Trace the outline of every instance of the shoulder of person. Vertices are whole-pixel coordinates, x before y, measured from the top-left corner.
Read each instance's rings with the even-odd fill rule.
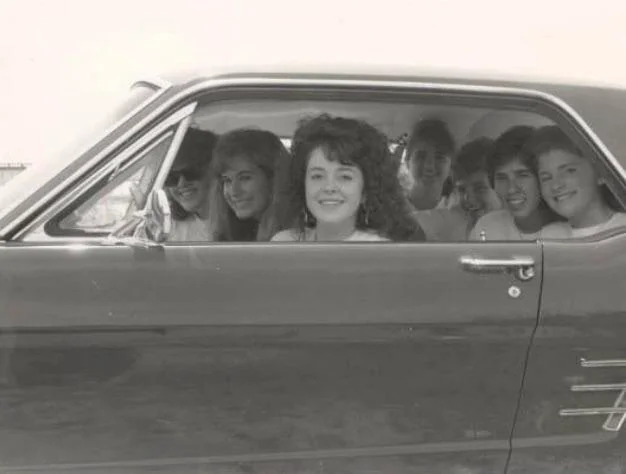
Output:
[[[617,226],[622,226],[626,225],[626,213],[622,212],[616,212],[613,216],[611,220],[611,224]]]
[[[466,213],[458,206],[453,206],[455,207],[436,209],[415,211],[414,215],[423,231],[428,241],[446,241],[465,240],[467,236],[467,228],[469,223],[469,219]]]
[[[487,213],[479,218],[469,234],[469,240],[481,240],[481,232],[485,231],[485,238],[489,239],[494,233],[499,235],[498,237],[506,230],[515,225],[512,215],[507,210],[499,209]]]
[[[554,239],[567,238],[571,237],[572,233],[572,229],[571,225],[567,222],[553,222],[543,227],[541,231],[541,238],[546,239]]]
[[[476,228],[479,224],[483,226],[488,227],[495,225],[501,225],[499,224],[514,222],[514,220],[510,212],[503,209],[499,209],[487,213],[479,218],[475,226]]]
[[[272,237],[270,241],[278,242],[297,241],[301,240],[300,237],[300,232],[296,229],[288,229],[279,232]]]
[[[374,231],[362,231],[358,230],[347,240],[354,241],[390,241],[390,239],[382,236]]]

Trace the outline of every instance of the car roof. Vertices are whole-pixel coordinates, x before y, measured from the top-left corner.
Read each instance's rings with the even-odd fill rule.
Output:
[[[470,86],[488,86],[500,88],[510,88],[534,91],[551,96],[563,102],[588,125],[587,132],[599,140],[606,147],[603,151],[614,158],[621,164],[622,168],[626,168],[626,135],[623,131],[623,125],[626,121],[626,85],[615,83],[550,75],[506,73],[501,71],[454,69],[431,69],[407,67],[374,66],[352,67],[324,64],[320,66],[295,66],[291,67],[276,66],[226,67],[176,71],[160,75],[157,82],[169,84],[173,90],[183,90],[208,79],[216,79],[223,83],[243,79],[247,79],[254,84],[255,79],[297,79],[314,81],[327,79],[342,80],[361,80],[395,82],[410,82]]]
[[[626,89],[626,84],[616,82],[584,79],[569,75],[516,73],[515,71],[483,70],[473,70],[458,68],[430,68],[403,66],[351,66],[322,64],[324,65],[296,65],[287,67],[280,65],[227,66],[168,71],[157,74],[159,80],[174,85],[180,86],[206,79],[231,79],[256,77],[316,79],[363,79],[393,81],[409,81],[487,85],[524,87],[534,89],[541,89],[546,86],[554,87],[567,86],[607,89]]]

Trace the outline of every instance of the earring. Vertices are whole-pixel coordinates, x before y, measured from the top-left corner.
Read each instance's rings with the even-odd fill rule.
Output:
[[[365,227],[368,228],[370,223],[369,222],[369,210],[363,203],[361,206],[362,221]]]
[[[314,219],[313,218],[309,212],[307,207],[305,207],[304,212],[304,222],[306,227],[314,227],[315,223]]]

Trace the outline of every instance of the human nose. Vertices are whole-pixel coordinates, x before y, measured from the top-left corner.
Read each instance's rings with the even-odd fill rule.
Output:
[[[337,189],[337,182],[333,177],[329,177],[324,181],[323,185],[323,189],[325,192],[329,192],[331,193],[336,191]]]
[[[551,188],[553,192],[557,192],[562,190],[565,186],[565,182],[563,178],[562,177],[557,175],[557,176],[553,178],[551,185]]]
[[[230,191],[231,195],[236,196],[237,196],[242,193],[242,188],[241,184],[239,180],[235,179],[230,184]]]
[[[431,173],[435,171],[436,164],[434,156],[431,154],[426,154],[426,155],[423,160],[423,169]]]
[[[508,183],[508,187],[507,192],[510,194],[514,194],[518,192],[521,188],[519,182],[515,179],[511,179]]]

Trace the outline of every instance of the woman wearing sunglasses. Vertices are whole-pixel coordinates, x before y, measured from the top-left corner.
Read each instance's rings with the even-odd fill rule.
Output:
[[[170,201],[172,216],[172,229],[166,241],[200,241],[205,242],[209,240],[209,233],[208,229],[209,195],[211,180],[210,166],[213,155],[213,149],[217,141],[217,137],[214,133],[190,127],[183,140],[179,152],[165,181],[165,189]]]

